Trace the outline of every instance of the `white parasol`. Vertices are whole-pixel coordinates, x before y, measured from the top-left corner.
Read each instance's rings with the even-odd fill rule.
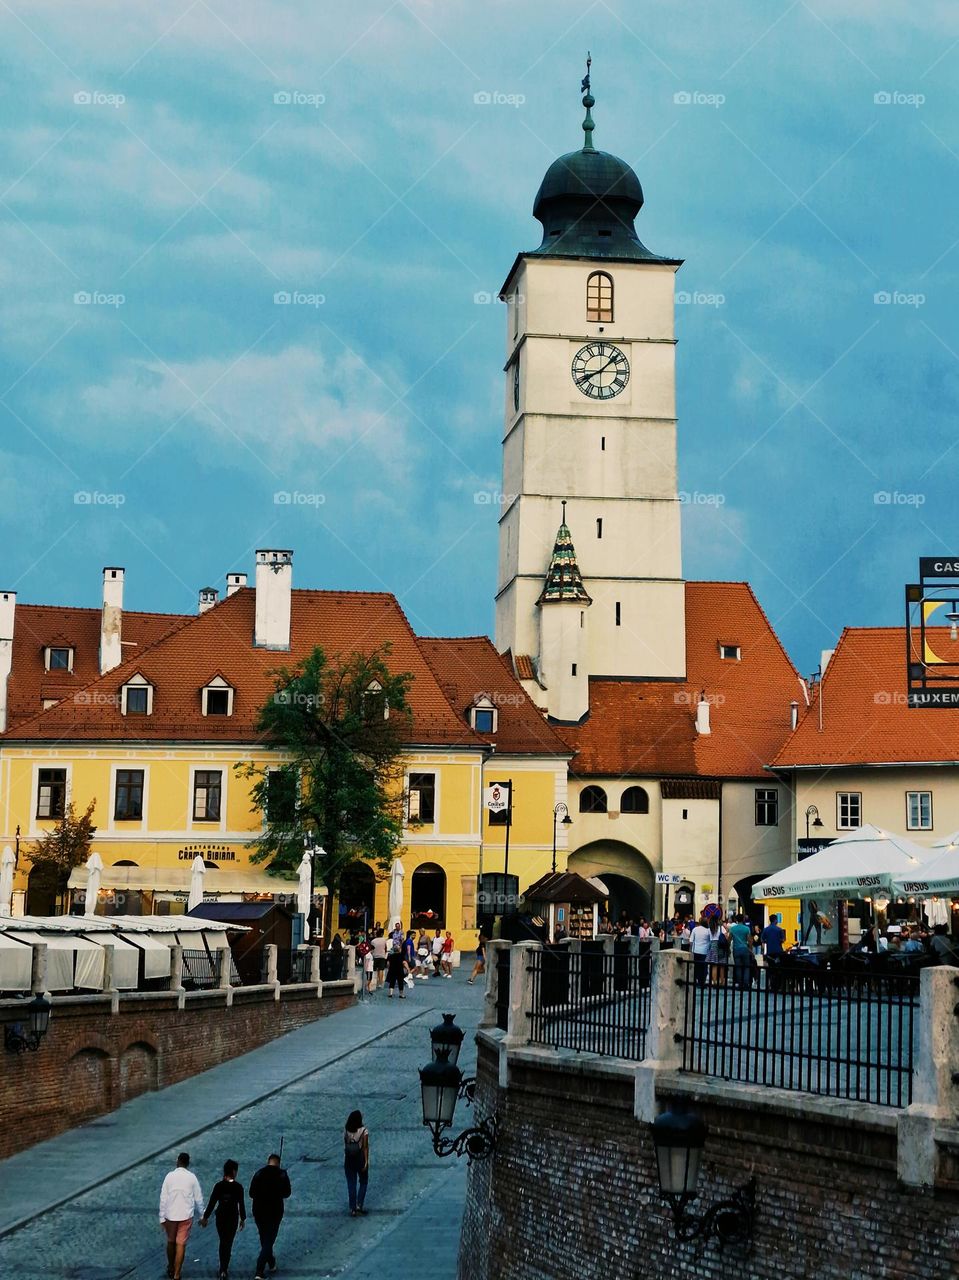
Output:
[[[91,917],[95,915],[104,867],[103,861],[98,853],[92,851],[86,863],[86,874],[84,916]]]
[[[192,911],[196,907],[202,905],[203,899],[203,881],[206,871],[206,867],[202,857],[198,855],[193,859],[189,894],[188,901],[188,911]]]
[[[924,859],[928,859],[929,851],[909,840],[870,825],[866,825],[844,834],[816,853],[766,878],[753,887],[754,899],[768,899],[819,895],[856,898],[877,897],[877,891],[891,894],[900,888],[899,881],[917,878]]]
[[[11,912],[14,873],[16,862],[15,855],[12,847],[8,845],[3,850],[0,860],[0,916],[9,917]]]
[[[311,884],[312,880],[312,859],[310,854],[305,851],[298,868],[297,911],[304,916],[304,941],[309,941],[310,933],[309,921],[312,904]]]
[[[403,886],[405,871],[402,863],[399,858],[393,860],[390,876],[388,907],[388,919],[391,927],[402,919],[403,897]]]
[[[959,832],[936,843],[927,852],[927,859],[916,874],[897,877],[895,884],[896,891],[929,899],[933,895],[949,895],[959,892]],[[928,909],[934,904],[927,902],[927,914],[930,924],[949,923],[951,909],[944,903],[935,905],[935,919]]]

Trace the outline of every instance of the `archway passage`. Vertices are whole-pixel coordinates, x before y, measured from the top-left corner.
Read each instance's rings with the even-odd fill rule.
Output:
[[[411,879],[410,902],[411,927],[433,929],[446,927],[446,875],[442,867],[433,863],[426,863],[414,869]]]
[[[584,846],[570,855],[567,865],[569,870],[587,878],[597,877],[609,891],[607,912],[614,923],[624,914],[628,919],[651,918],[654,876],[651,864],[641,852],[625,842],[601,839]]]
[[[752,924],[762,926],[764,922],[764,905],[753,902],[752,893],[753,887],[768,876],[768,872],[764,872],[744,878],[735,883],[733,887],[733,893],[738,900],[739,910],[744,913]]]
[[[32,867],[28,875],[28,882],[25,909],[26,914],[32,916],[50,916],[62,913],[65,894],[65,885],[54,868],[43,864],[37,864]]]
[[[374,925],[375,874],[368,864],[358,861],[349,865],[341,875],[339,889],[339,916],[338,929],[350,935],[370,928]]]

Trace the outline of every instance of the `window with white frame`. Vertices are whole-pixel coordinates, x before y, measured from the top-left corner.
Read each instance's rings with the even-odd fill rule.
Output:
[[[44,651],[45,659],[45,670],[50,671],[62,671],[73,672],[74,648],[67,646],[47,646]]]
[[[491,734],[496,732],[498,716],[497,711],[489,695],[483,695],[477,699],[470,710],[470,725],[478,733]]]
[[[66,799],[67,773],[66,768],[40,768],[38,772],[38,788],[36,817],[43,819],[58,819],[64,816]]]
[[[389,718],[389,704],[382,685],[378,680],[374,678],[363,692],[362,697],[363,716],[368,722],[373,720]]]
[[[728,661],[737,661],[741,660],[741,650],[740,646],[731,644],[721,644],[719,646],[721,660]]]
[[[114,815],[115,820],[125,821],[142,819],[143,807],[144,769],[118,769],[116,773],[115,790]]]
[[[222,773],[218,770],[197,770],[194,775],[193,800],[193,821],[220,821],[221,801]]]
[[[755,793],[755,826],[777,826],[779,814],[779,794],[777,788],[756,788]]]
[[[837,806],[837,830],[851,830],[862,826],[862,794],[857,792],[836,792]]]
[[[217,676],[208,683],[201,691],[202,703],[202,715],[207,716],[232,716],[233,709],[234,690],[223,677]]]
[[[906,793],[907,807],[907,830],[931,830],[933,826],[932,797],[931,791],[910,791]]]
[[[436,778],[434,773],[410,773],[408,787],[408,818],[410,822],[433,823],[435,816],[435,804]]]
[[[153,708],[153,686],[139,673],[132,677],[121,689],[121,710],[123,715],[151,715]]]

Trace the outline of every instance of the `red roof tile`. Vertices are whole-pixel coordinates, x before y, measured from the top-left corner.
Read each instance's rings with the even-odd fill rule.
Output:
[[[579,726],[561,728],[562,736],[578,751],[569,769],[575,777],[609,776],[763,777],[766,765],[789,733],[790,703],[803,697],[799,678],[748,583],[692,582],[686,584],[686,681],[591,680],[589,717]],[[702,690],[711,704],[710,735],[697,735],[695,728],[696,703]],[[739,646],[741,657],[739,661],[721,659],[719,644]]]
[[[465,718],[476,697],[484,694],[491,699],[497,711],[496,733],[480,735],[486,740],[494,743],[499,753],[570,754],[567,745],[525,694],[513,671],[507,655],[499,654],[487,636],[455,638],[419,638],[418,643],[436,678],[454,709]]]
[[[778,753],[770,760],[778,767],[830,765],[849,765],[959,761],[959,719],[952,710],[907,707],[906,700],[906,641],[904,628],[846,628],[826,669],[819,691],[822,702],[822,731],[819,727],[819,706],[813,705]],[[948,629],[943,629],[943,636],[932,644],[938,653],[949,650]]]

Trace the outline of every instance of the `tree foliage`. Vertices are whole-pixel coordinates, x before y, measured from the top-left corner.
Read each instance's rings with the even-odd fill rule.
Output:
[[[391,673],[386,664],[388,645],[367,654],[354,653],[331,662],[318,646],[296,667],[275,671],[273,694],[258,711],[257,728],[265,743],[277,749],[278,764],[244,762],[236,767],[241,775],[252,779],[251,793],[255,810],[262,815],[264,831],[253,843],[252,861],[266,862],[271,873],[293,876],[304,854],[303,834],[310,832],[327,856],[317,862],[317,877],[333,894],[345,867],[360,857],[371,861],[386,874],[402,839],[402,751],[410,726],[408,695],[413,676]]]
[[[58,893],[63,893],[72,870],[86,862],[90,855],[95,828],[92,819],[96,803],[95,798],[79,816],[73,803],[68,801],[63,815],[54,826],[25,852],[38,873],[36,879],[47,888]]]

